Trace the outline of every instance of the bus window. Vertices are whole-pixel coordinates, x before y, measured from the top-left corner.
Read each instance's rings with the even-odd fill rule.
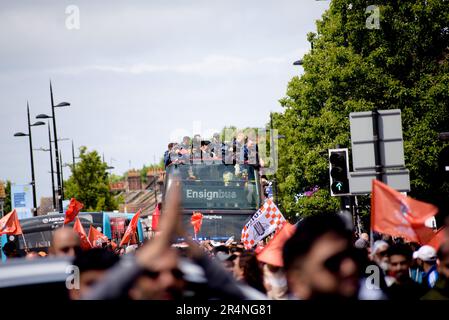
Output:
[[[124,235],[129,224],[134,214],[116,213],[117,214],[108,213],[110,223],[110,227],[111,239],[118,244],[119,244]],[[141,224],[141,220],[139,218],[137,227],[137,231],[131,238],[130,244],[136,244],[144,241],[143,229]]]
[[[183,165],[173,165],[167,168],[168,177],[167,186],[173,176],[181,180],[183,196],[182,199],[184,209],[251,209],[257,210],[261,205],[259,188],[254,167],[244,164],[229,165],[223,164],[212,164],[208,165],[200,164],[187,164]]]

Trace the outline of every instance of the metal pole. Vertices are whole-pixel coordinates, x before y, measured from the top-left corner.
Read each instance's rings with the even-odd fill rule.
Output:
[[[56,200],[55,189],[54,176],[53,159],[52,148],[51,137],[50,124],[48,121],[48,125],[49,143],[50,162],[51,172],[52,190],[53,209],[55,211],[57,207],[56,206]]]
[[[383,180],[383,167],[381,162],[380,149],[379,126],[379,113],[377,109],[377,108],[372,111],[373,131],[374,150],[375,156],[375,164],[376,180],[381,181]],[[372,224],[371,222],[370,231],[370,243],[372,249],[374,243],[373,234]]]
[[[51,80],[50,82],[50,86],[51,102],[52,112],[53,126],[54,134],[55,152],[57,180],[58,194],[58,204],[59,212],[63,214],[62,197],[61,177],[60,168],[60,162],[59,155],[58,142],[56,124],[55,113],[54,108],[54,103],[52,87]]]
[[[382,181],[383,175],[383,167],[381,162],[380,147],[379,126],[379,113],[377,109],[373,110],[373,135],[374,145],[375,159],[375,163],[376,179],[380,181]]]
[[[27,101],[27,114],[29,134],[28,133],[29,139],[30,152],[31,166],[31,175],[32,181],[31,181],[33,197],[33,204],[32,215],[36,217],[36,209],[37,205],[36,194],[35,177],[34,168],[34,161],[33,154],[32,139],[31,126],[30,119],[29,104]]]
[[[74,143],[72,139],[72,164],[74,169],[75,165],[75,156],[74,147]]]
[[[270,112],[270,141],[271,147],[270,145],[271,153],[271,157],[273,160],[273,164],[275,168],[277,167],[275,162],[277,161],[277,156],[275,155],[274,138],[273,133],[274,135],[273,125],[273,121],[272,112]],[[272,184],[273,192],[273,202],[277,205],[278,205],[277,186],[276,172],[275,174],[274,172]]]
[[[60,164],[61,168],[60,167],[61,177],[61,203],[64,198],[64,182],[63,173],[62,156],[61,152],[60,150],[60,154],[59,156],[60,160]]]

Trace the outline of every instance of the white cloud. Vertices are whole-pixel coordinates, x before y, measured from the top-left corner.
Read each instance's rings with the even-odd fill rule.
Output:
[[[261,73],[272,72],[271,68],[275,68],[281,65],[290,64],[292,61],[301,57],[309,50],[305,48],[302,48],[290,53],[275,57],[262,57],[251,59],[236,56],[214,55],[207,56],[201,60],[196,62],[166,64],[162,63],[157,64],[149,63],[123,64],[99,64],[75,67],[77,66],[66,67],[51,70],[48,72],[73,75],[95,71],[117,73],[123,73],[135,75],[164,72],[175,73],[214,76],[218,76],[226,74],[246,72]]]

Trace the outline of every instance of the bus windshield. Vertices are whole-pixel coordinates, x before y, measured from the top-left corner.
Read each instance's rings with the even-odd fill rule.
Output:
[[[167,183],[170,184],[170,180],[176,177],[181,181],[182,185],[183,195],[182,200],[184,209],[219,209],[240,210],[257,209],[260,205],[259,185],[257,178],[256,170],[253,166],[245,164],[203,164],[178,164],[167,167]]]

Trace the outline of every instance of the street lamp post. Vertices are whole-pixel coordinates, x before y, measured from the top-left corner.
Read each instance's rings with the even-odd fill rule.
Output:
[[[53,163],[53,157],[52,150],[51,135],[50,124],[48,121],[48,125],[49,143],[50,163],[51,172],[52,190],[52,196],[53,206],[53,210],[56,211],[56,201],[55,188],[54,175],[53,170],[54,172]]]
[[[35,150],[38,150],[48,152],[49,152],[50,156],[50,166],[51,172],[50,170],[51,175],[52,191],[52,198],[53,210],[56,210],[56,199],[55,190],[54,175],[53,158],[52,147],[51,132],[50,128],[50,124],[48,121],[48,125],[49,143],[49,149],[42,148],[38,149]]]
[[[51,98],[52,116],[50,116],[43,114],[38,115],[36,118],[41,119],[47,119],[52,118],[53,122],[54,139],[55,147],[55,152],[56,168],[57,176],[58,198],[58,203],[59,213],[63,213],[62,201],[63,201],[62,195],[62,191],[61,176],[60,167],[61,163],[59,157],[59,153],[57,133],[55,114],[55,107],[61,107],[70,106],[70,103],[66,102],[62,102],[57,105],[54,105],[53,91],[51,81],[50,82],[50,92]]]
[[[33,155],[32,138],[31,127],[34,126],[38,126],[45,125],[45,123],[41,121],[39,121],[33,124],[31,124],[30,119],[29,104],[27,101],[27,114],[28,130],[28,134],[26,134],[22,132],[18,132],[14,134],[15,137],[19,137],[28,136],[29,138],[30,157],[31,165],[31,176],[32,182],[31,180],[33,199],[33,207],[32,211],[33,216],[36,216],[37,210],[36,189],[35,177],[34,166],[34,159]]]
[[[64,197],[64,184],[63,169],[62,154],[60,150],[59,152],[60,166],[61,182],[61,204]]]
[[[74,143],[72,139],[72,163],[74,169],[75,166],[75,158]]]

